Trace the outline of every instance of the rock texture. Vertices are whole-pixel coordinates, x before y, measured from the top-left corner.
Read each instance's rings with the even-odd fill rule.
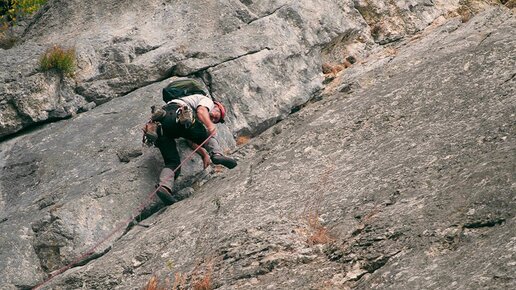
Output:
[[[303,104],[321,87],[320,62],[341,63],[347,56],[362,57],[377,43],[384,44],[420,30],[441,16],[455,10],[460,6],[458,2],[417,0],[407,1],[245,1],[229,0],[206,3],[206,1],[190,1],[186,4],[173,1],[113,1],[54,1],[49,2],[34,18],[23,34],[22,41],[9,50],[0,50],[0,82],[4,84],[0,92],[0,137],[9,135],[31,125],[69,117],[149,84],[174,76],[195,75],[204,79],[211,88],[213,96],[231,105],[232,131],[241,135],[256,135],[289,114],[292,108]],[[45,50],[53,45],[74,47],[77,53],[78,70],[73,80],[64,80],[38,71],[38,60]]]
[[[514,289],[515,234],[515,109],[516,19],[512,10],[498,6],[465,20],[461,15],[447,19],[439,16],[458,9],[460,3],[429,1],[345,1],[318,3],[311,1],[219,1],[215,4],[139,1],[121,4],[117,2],[51,1],[26,32],[26,41],[11,49],[0,50],[2,65],[1,122],[3,137],[31,124],[75,116],[28,131],[0,143],[0,282],[5,289],[27,289],[39,285],[44,289],[141,289],[153,274],[191,288],[207,274],[216,289],[447,289]],[[174,76],[192,75],[205,80],[212,94],[230,106],[230,122],[218,128],[225,147],[240,159],[234,171],[204,170],[198,157],[187,163],[175,188],[185,199],[164,209],[151,193],[162,163],[156,149],[140,147],[140,129],[151,105],[160,102],[159,90]],[[66,42],[72,35],[79,53],[80,69],[74,81],[34,71],[38,55],[50,42]],[[358,58],[354,65],[339,73],[335,71],[322,91],[321,64],[339,65],[349,54]],[[253,135],[264,132],[244,145],[236,146],[232,135]],[[368,11],[394,11],[385,18],[366,17]],[[74,260],[78,265],[59,273]],[[57,276],[40,285],[51,273]],[[394,25],[400,17],[406,25]],[[383,44],[404,38],[390,46]]]

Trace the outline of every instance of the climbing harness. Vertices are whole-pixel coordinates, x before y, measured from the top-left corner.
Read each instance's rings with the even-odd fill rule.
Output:
[[[176,111],[176,123],[178,123],[182,125],[187,129],[195,123],[195,119],[194,116],[193,111],[190,106],[186,105],[180,105],[180,106]]]

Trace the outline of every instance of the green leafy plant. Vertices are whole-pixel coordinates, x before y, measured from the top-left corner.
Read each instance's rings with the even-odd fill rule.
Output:
[[[18,17],[32,14],[35,12],[43,5],[48,1],[46,0],[0,0],[0,15],[2,22],[9,22],[13,24],[15,23]]]
[[[53,70],[65,76],[73,76],[75,69],[75,61],[76,57],[75,50],[72,48],[67,49],[57,45],[56,45],[48,49],[47,50],[40,59],[40,67],[41,71],[49,71]]]
[[[43,5],[48,1],[46,0],[0,0],[0,48],[8,49],[14,46],[18,39],[17,35],[13,32],[12,27],[15,26],[19,18],[25,16],[33,14],[35,12]]]

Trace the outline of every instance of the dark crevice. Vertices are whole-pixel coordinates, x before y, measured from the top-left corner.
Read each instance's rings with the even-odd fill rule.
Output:
[[[504,84],[512,80],[516,77],[516,72],[514,73],[507,79],[502,82],[502,84]]]
[[[292,107],[288,115],[284,117],[278,116],[272,118],[264,121],[256,126],[250,130],[248,128],[244,128],[240,130],[235,133],[236,136],[246,136],[250,138],[255,138],[268,129],[280,123],[284,120],[290,116],[295,114],[302,110],[307,106],[313,103],[319,102],[323,99],[322,92],[323,91],[319,90],[314,92],[310,98],[304,103]],[[232,104],[227,104],[230,106]]]
[[[204,70],[202,75],[199,75],[207,87],[209,93],[212,98],[213,99],[217,101],[214,97],[212,93],[213,91],[213,80],[212,76],[209,72],[205,71]]]
[[[117,240],[118,240],[127,234],[134,226],[138,226],[149,227],[149,225],[144,224],[140,223],[155,214],[161,214],[166,208],[166,206],[162,203],[154,203],[144,208],[128,225],[122,234]]]
[[[38,288],[43,286],[51,280],[51,279],[56,277],[60,275],[73,268],[83,266],[94,260],[95,260],[103,256],[109,252],[112,248],[111,246],[99,253],[86,253],[84,257],[79,260],[75,261],[51,274],[44,281],[39,284],[35,286],[30,286],[24,289],[33,289],[36,287]]]
[[[162,46],[158,45],[157,46],[143,47],[135,47],[135,53],[137,56],[145,54],[158,49]]]
[[[492,32],[490,32],[486,34],[483,38],[478,44],[477,46],[480,46],[488,37],[492,35]]]
[[[387,264],[387,263],[391,258],[395,256],[401,252],[400,250],[397,251],[391,254],[383,256],[381,256],[373,260],[369,261],[364,265],[363,269],[369,273],[371,274],[378,270]]]
[[[388,256],[383,256],[368,262],[363,268],[369,273],[373,273],[377,270],[384,266],[388,261],[390,257]]]
[[[323,99],[322,90],[318,90],[314,92],[313,91],[312,95],[306,102],[299,105],[295,106],[292,107],[289,115],[295,114],[303,109],[307,106],[314,103],[321,101]],[[284,119],[278,119],[277,123],[278,123]]]
[[[72,268],[86,265],[87,264],[92,261],[97,259],[103,256],[109,252],[112,248],[112,246],[111,246],[109,247],[108,247],[103,251],[99,253],[93,253],[90,255],[89,255],[83,259],[73,264],[70,268]]]
[[[215,64],[203,67],[191,73],[187,74],[182,74],[177,71],[178,66],[174,66],[170,71],[171,76],[177,75],[178,76],[184,77],[192,75],[199,75],[203,72],[211,68],[217,67],[218,66],[247,56],[259,53],[266,50],[270,51],[271,49],[272,48],[267,47],[260,49],[251,51],[222,61]]]
[[[56,117],[50,118],[49,119],[28,125],[17,131],[8,135],[0,137],[0,142],[7,141],[23,135],[28,134],[32,132],[34,132],[51,123],[53,123],[71,118],[72,117],[71,115],[66,117],[60,118]]]
[[[251,186],[253,182],[253,165],[251,162],[249,169],[248,177],[247,177],[246,181],[245,185],[246,183],[246,187],[248,190],[250,186]]]
[[[258,18],[252,20],[248,22],[247,21],[247,25],[253,24],[252,23],[257,21],[271,16],[272,15],[273,15],[278,11],[284,7],[288,5],[286,4],[283,5],[279,7],[267,14],[263,15]]]
[[[123,233],[116,239],[119,240],[124,236],[135,226],[149,227],[151,225],[142,224],[141,222],[147,219],[156,214],[161,214],[168,207],[163,202],[159,201],[151,202],[147,203],[143,209],[136,215],[132,221],[130,221]],[[201,173],[189,178],[181,179],[180,177],[174,184],[173,196],[178,200],[175,202],[178,202],[188,197],[189,196],[182,192],[182,191],[193,186],[193,184],[204,178],[203,173]]]
[[[503,224],[505,221],[505,219],[503,218],[497,218],[493,219],[480,221],[477,221],[465,224],[464,223],[464,228],[470,229],[474,229],[486,227],[494,227],[494,226]]]

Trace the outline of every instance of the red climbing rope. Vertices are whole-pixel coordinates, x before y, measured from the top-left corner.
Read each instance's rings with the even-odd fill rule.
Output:
[[[55,271],[45,280],[39,284],[34,287],[33,290],[39,289],[42,287],[58,275],[64,272],[81,261],[85,260],[87,258],[93,254],[98,247],[108,240],[117,232],[123,228],[128,226],[126,225],[135,219],[141,212],[155,197],[155,195],[159,187],[157,187],[154,191],[150,192],[144,202],[134,211],[130,218],[120,222],[110,233],[101,240],[91,247],[81,255],[75,259],[67,265]],[[209,139],[215,135],[215,131],[210,135],[190,153],[173,171],[173,174],[164,181],[165,182],[172,178],[175,174],[178,169],[186,163]]]

